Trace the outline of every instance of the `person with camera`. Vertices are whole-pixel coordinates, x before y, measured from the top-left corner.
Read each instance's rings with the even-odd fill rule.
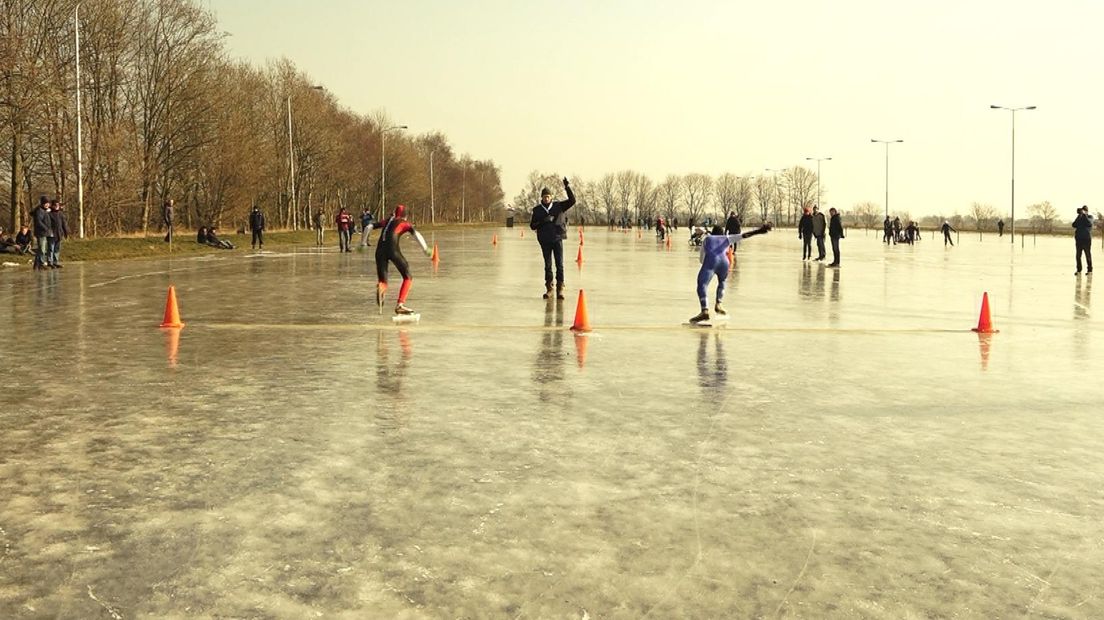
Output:
[[[1088,275],[1092,273],[1092,262],[1091,251],[1092,239],[1093,219],[1087,206],[1083,206],[1077,210],[1077,216],[1072,226],[1075,230],[1076,260],[1076,270],[1075,275],[1080,275],[1082,272],[1082,254],[1084,254]]]
[[[566,176],[562,181],[568,199],[554,202],[552,192],[547,188],[542,188],[540,202],[533,208],[530,227],[535,232],[542,251],[544,262],[545,290],[543,299],[551,299],[553,290],[552,285],[553,280],[552,259],[555,258],[556,299],[564,299],[563,241],[567,236],[566,211],[576,204],[576,199]]]

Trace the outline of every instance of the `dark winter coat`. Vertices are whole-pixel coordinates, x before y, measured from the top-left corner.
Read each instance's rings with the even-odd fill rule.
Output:
[[[54,237],[53,225],[49,210],[41,206],[35,208],[32,213],[33,229],[35,237]]]
[[[811,214],[803,214],[799,222],[798,227],[799,235],[812,235],[813,231],[813,219]]]
[[[54,233],[54,237],[61,239],[66,239],[69,235],[69,231],[65,217],[61,210],[50,210],[50,216],[51,222]]]
[[[1075,240],[1090,240],[1091,242],[1093,223],[1091,217],[1084,213],[1081,213],[1075,220],[1072,225],[1075,230]]]
[[[829,236],[833,238],[845,238],[841,217],[838,213],[831,216],[829,226]]]
[[[263,213],[259,210],[254,210],[250,212],[249,222],[251,231],[263,231],[265,228],[265,218]]]
[[[567,200],[551,202],[546,208],[542,203],[538,203],[533,209],[531,219],[530,228],[536,232],[539,243],[547,243],[566,238],[566,219],[565,212],[577,203],[575,196],[570,186],[566,186]]]

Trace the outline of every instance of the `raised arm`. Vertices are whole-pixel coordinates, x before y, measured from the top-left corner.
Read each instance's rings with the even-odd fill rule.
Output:
[[[567,195],[567,199],[557,203],[560,207],[562,211],[568,210],[576,204],[576,198],[570,186],[566,176],[563,180],[563,184]]]

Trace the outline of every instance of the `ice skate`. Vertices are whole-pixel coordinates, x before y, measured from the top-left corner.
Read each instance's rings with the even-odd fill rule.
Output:
[[[414,311],[406,306],[401,302],[396,305],[395,310],[395,315],[409,315],[414,314]]]
[[[564,286],[561,282],[561,284],[557,284],[556,291],[556,299],[561,300],[565,299],[564,292]]]
[[[727,312],[723,309],[722,305],[719,302],[715,304],[714,310],[718,315],[722,316],[726,316]]]
[[[711,318],[707,309],[702,309],[702,311],[697,315],[688,320],[691,324],[695,324],[707,321]]]
[[[553,289],[551,283],[546,283],[546,289],[544,294],[543,295],[543,299],[549,299],[552,297],[552,293]]]

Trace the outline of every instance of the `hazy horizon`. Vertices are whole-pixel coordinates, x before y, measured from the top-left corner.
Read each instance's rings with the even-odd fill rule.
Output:
[[[1016,216],[1025,219],[1028,205],[1049,200],[1066,220],[1081,203],[1100,211],[1100,189],[1090,186],[1090,149],[1104,138],[1104,121],[1090,109],[1100,89],[1090,78],[1097,58],[1094,25],[1102,22],[1104,7],[1072,0],[1029,10],[988,0],[963,4],[942,0],[914,5],[853,0],[833,4],[790,1],[746,8],[725,2],[540,3],[493,1],[473,6],[417,0],[400,4],[338,0],[308,4],[278,0],[210,0],[232,55],[257,63],[286,56],[355,112],[382,110],[417,133],[443,131],[456,150],[500,165],[506,202],[511,202],[532,170],[591,179],[628,168],[660,180],[669,173],[760,174],[766,168],[817,167],[805,157],[833,157],[822,164],[823,204],[848,210],[861,201],[885,204],[885,147],[870,139],[904,139],[890,148],[890,212],[914,215],[969,213],[971,202],[988,203],[1007,219],[1011,176],[1011,114],[988,106],[1039,106],[1016,115]]]

